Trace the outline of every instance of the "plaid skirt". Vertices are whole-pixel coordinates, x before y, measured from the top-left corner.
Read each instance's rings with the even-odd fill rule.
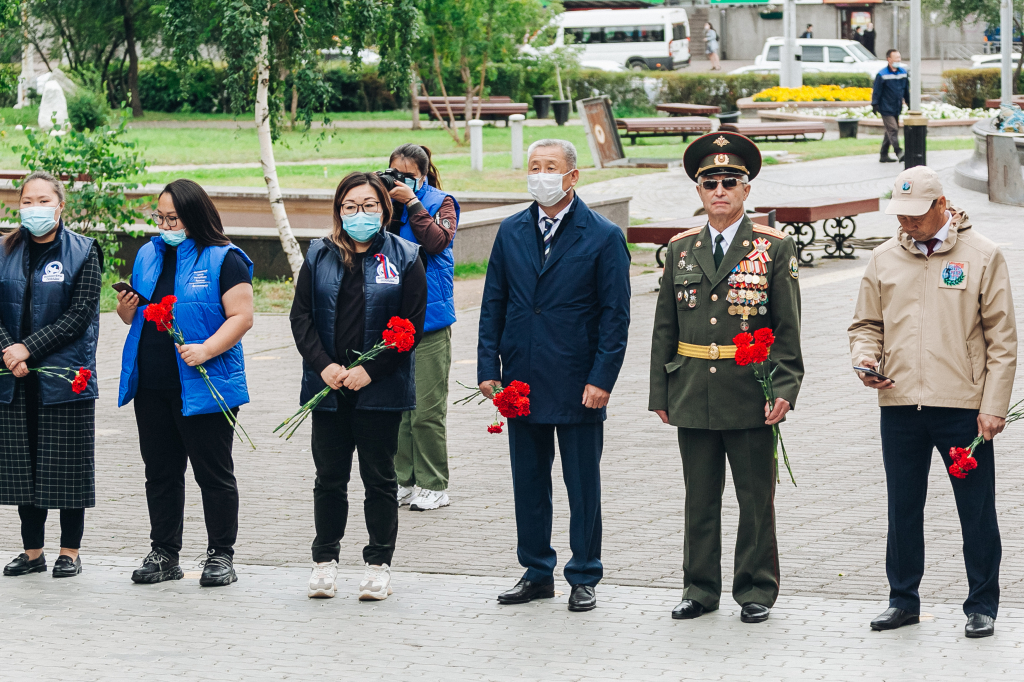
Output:
[[[29,437],[25,381],[17,381],[13,401],[9,404],[0,406],[0,505],[32,505],[39,508],[60,509],[90,508],[95,506],[95,400],[88,400],[56,405],[38,405],[35,454],[31,449]]]

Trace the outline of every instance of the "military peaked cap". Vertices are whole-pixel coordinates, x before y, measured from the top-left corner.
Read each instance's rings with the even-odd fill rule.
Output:
[[[758,147],[752,140],[740,134],[731,132],[714,132],[695,139],[686,149],[683,156],[684,171],[695,182],[700,175],[713,171],[740,173],[747,175],[751,180],[759,173],[762,163],[761,155]]]

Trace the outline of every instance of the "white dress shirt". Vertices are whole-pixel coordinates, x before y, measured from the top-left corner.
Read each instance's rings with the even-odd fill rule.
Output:
[[[551,237],[553,238],[559,229],[563,218],[573,205],[576,202],[572,201],[569,204],[553,217],[554,223],[551,233]],[[545,223],[545,219],[549,217],[543,210],[543,208],[539,207],[538,227],[543,237],[546,229]]]
[[[738,229],[743,219],[743,216],[720,233],[715,228],[708,225],[711,238],[712,248],[713,253],[719,233],[724,237],[722,244],[723,253],[728,252],[730,246],[738,231]]]
[[[940,248],[948,237],[949,229],[951,225],[952,217],[951,213],[948,211],[946,212],[947,220],[943,226],[933,237],[939,240],[933,250],[933,253]],[[928,244],[925,242],[915,241],[915,244],[920,251],[927,256],[928,254]]]

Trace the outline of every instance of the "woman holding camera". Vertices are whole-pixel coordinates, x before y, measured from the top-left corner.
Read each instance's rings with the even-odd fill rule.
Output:
[[[51,571],[54,578],[77,576],[83,570],[79,552],[83,535],[85,508],[95,507],[95,401],[98,396],[96,379],[88,380],[83,391],[62,377],[30,370],[43,367],[86,368],[95,374],[101,279],[101,255],[94,239],[66,230],[60,215],[65,206],[64,187],[60,181],[44,171],[28,174],[20,188],[21,227],[5,236],[0,253],[0,349],[4,353],[0,377],[0,504],[18,506],[24,552],[4,567],[4,576],[16,576],[45,571],[44,528],[49,509],[60,509],[60,553]]]
[[[145,464],[147,500],[151,525],[151,550],[132,576],[133,582],[147,584],[183,578],[178,556],[182,547],[185,497],[185,473],[189,462],[202,494],[208,545],[200,586],[223,586],[238,580],[233,567],[233,546],[237,536],[239,499],[232,459],[234,431],[195,367],[202,365],[232,411],[249,402],[241,340],[253,324],[252,261],[226,237],[214,202],[196,182],[179,178],[162,190],[153,218],[160,233],[139,250],[132,271],[132,291],[119,292],[117,312],[124,323],[131,326],[123,351],[119,406],[134,400],[142,458]],[[187,343],[178,345],[152,321],[145,321],[138,294],[157,304],[166,296],[175,296],[174,321]]]
[[[378,342],[391,317],[407,318],[416,328],[416,343],[421,339],[427,302],[425,273],[416,246],[381,229],[392,220],[393,207],[380,175],[356,172],[341,180],[333,200],[333,234],[311,243],[299,275],[290,318],[295,342],[304,362],[300,401],[304,404],[326,386],[333,389],[313,411],[311,448],[316,471],[314,490],[315,538],[312,547],[313,568],[307,592],[310,598],[335,597],[340,541],[344,535],[349,506],[347,491],[354,451],[358,453],[359,471],[365,490],[364,514],[370,542],[363,550],[365,576],[359,587],[359,600],[383,600],[392,592],[390,570],[398,529],[397,487],[394,462],[402,413],[415,408],[416,396],[413,372],[413,354],[387,350],[374,359],[348,370],[348,363]]]
[[[389,191],[392,200],[401,204],[389,226],[389,231],[421,246],[421,254],[425,263],[427,283],[427,307],[423,340],[417,348],[415,366],[417,397],[417,408],[403,415],[396,463],[399,505],[408,504],[413,511],[434,510],[451,504],[447,492],[449,476],[446,424],[449,375],[451,360],[451,325],[456,321],[453,292],[454,262],[452,245],[460,213],[460,206],[453,196],[443,191],[437,169],[432,162],[429,148],[413,144],[404,144],[395,149],[390,158],[390,167],[403,173],[406,179]]]

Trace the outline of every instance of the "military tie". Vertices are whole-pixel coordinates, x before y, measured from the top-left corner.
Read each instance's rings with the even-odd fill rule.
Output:
[[[544,245],[544,255],[543,259],[545,262],[550,252],[551,244],[554,233],[555,219],[546,216],[542,218],[544,225],[542,233]]]
[[[720,267],[725,255],[722,245],[724,241],[724,235],[720,234],[715,238],[715,247],[713,255],[716,270]]]

